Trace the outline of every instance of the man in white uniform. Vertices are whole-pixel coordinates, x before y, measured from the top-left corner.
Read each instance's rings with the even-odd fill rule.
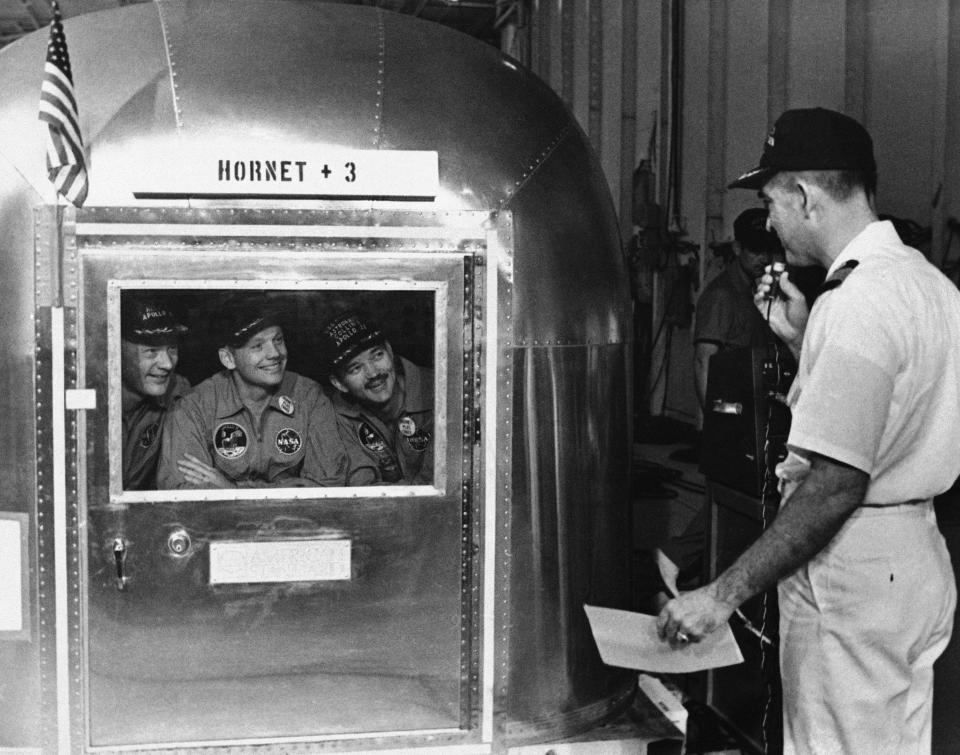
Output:
[[[759,167],[736,180],[730,187],[758,189],[792,265],[819,264],[829,270],[822,292],[809,311],[803,296],[784,273],[770,312],[771,326],[799,358],[798,373],[788,398],[793,413],[788,458],[778,469],[783,495],[781,509],[771,526],[731,567],[710,584],[668,603],[657,621],[663,637],[674,643],[698,640],[727,621],[737,605],[779,581],[785,753],[929,753],[931,745],[933,663],[949,642],[957,597],[951,563],[935,520],[931,498],[947,490],[960,473],[960,292],[917,251],[903,244],[890,222],[879,222],[872,203],[877,172],[870,137],[860,124],[840,113],[817,108],[784,112],[767,139]],[[765,312],[772,278],[766,274],[755,298]]]

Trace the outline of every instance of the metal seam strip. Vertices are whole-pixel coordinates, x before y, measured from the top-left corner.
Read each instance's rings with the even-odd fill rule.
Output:
[[[497,473],[499,466],[497,448],[499,436],[498,408],[498,343],[499,339],[498,276],[499,245],[491,244],[488,250],[488,263],[485,267],[486,283],[484,310],[486,325],[486,345],[483,373],[486,379],[483,423],[487,440],[483,448],[484,492],[484,517],[483,638],[482,670],[483,690],[481,733],[483,742],[491,742],[493,737],[493,711],[495,696],[495,682],[500,676],[495,667],[495,654],[503,638],[499,637],[496,617],[499,612],[495,591],[497,580],[497,556],[499,541],[497,506],[499,489]]]
[[[482,232],[476,227],[418,227],[318,226],[296,225],[281,226],[263,225],[152,224],[120,223],[77,223],[76,234],[81,237],[168,236],[185,236],[235,238],[240,237],[329,237],[334,236],[346,238],[482,238]]]
[[[383,104],[385,96],[385,68],[386,62],[385,49],[386,43],[385,34],[384,13],[379,7],[377,11],[378,29],[378,65],[376,89],[375,134],[374,144],[376,149],[380,149],[382,145],[383,127],[382,129]]]
[[[165,52],[167,60],[170,83],[177,132],[178,136],[182,133],[182,118],[179,98],[177,90],[176,73],[173,58],[173,53],[163,7],[165,0],[155,0],[163,38]]]
[[[472,268],[473,289],[470,305],[470,329],[472,345],[470,357],[470,382],[465,391],[470,395],[471,418],[471,463],[469,484],[471,491],[471,511],[470,532],[472,560],[471,591],[472,598],[471,613],[471,680],[472,710],[471,727],[479,730],[483,706],[483,699],[480,687],[481,679],[482,605],[481,596],[483,571],[482,567],[483,517],[484,485],[480,472],[482,465],[479,454],[482,447],[482,429],[479,415],[482,405],[482,356],[479,344],[484,343],[483,324],[476,308],[483,306],[485,288],[482,275],[477,273],[484,260],[474,258]]]
[[[51,311],[52,409],[53,465],[54,541],[56,606],[55,610],[56,636],[58,748],[60,752],[70,752],[69,643],[68,618],[69,595],[67,569],[67,507],[65,477],[65,464],[64,349],[64,312],[62,307],[53,307]]]
[[[50,487],[47,480],[52,477],[48,452],[49,436],[49,376],[46,370],[47,363],[42,345],[46,342],[50,332],[49,307],[43,311],[38,306],[36,318],[36,357],[35,362],[37,458],[36,470],[37,510],[37,555],[38,623],[42,729],[45,749],[55,747],[56,741],[56,652],[55,635],[51,640],[51,634],[55,629],[53,618],[55,611],[55,585],[51,588],[51,576],[46,567],[54,548],[54,533],[51,521],[52,507]]]
[[[515,182],[514,188],[500,201],[498,208],[498,212],[503,210],[543,164],[546,160],[558,147],[562,142],[573,130],[574,126],[572,122],[568,122],[556,137],[530,164],[521,176]]]
[[[461,725],[467,728],[474,728],[472,713],[475,702],[473,683],[472,655],[474,644],[471,630],[473,626],[473,567],[471,527],[473,517],[470,481],[472,474],[472,451],[473,407],[470,386],[473,378],[472,359],[474,348],[472,333],[473,268],[471,257],[465,257],[463,273],[462,350],[462,437],[461,458],[462,470],[460,483],[461,493],[460,547],[461,551],[460,575],[461,613],[461,658],[460,709]]]

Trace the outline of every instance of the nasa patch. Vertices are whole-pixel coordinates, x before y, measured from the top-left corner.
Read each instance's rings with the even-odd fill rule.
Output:
[[[363,447],[374,453],[381,453],[386,450],[386,444],[382,437],[366,422],[362,422],[358,428],[358,439]]]
[[[226,459],[235,459],[241,456],[246,452],[248,445],[248,435],[246,430],[238,424],[233,422],[224,422],[217,427],[214,434],[214,446],[217,454]]]
[[[282,395],[277,398],[278,407],[282,412],[288,416],[292,416],[294,412],[295,406],[293,400],[289,397],[285,395]]]
[[[299,451],[302,445],[302,441],[300,436],[297,431],[291,428],[284,428],[278,432],[275,443],[278,450],[281,454],[288,455],[294,455]]]
[[[139,440],[139,446],[142,448],[148,448],[154,443],[159,431],[159,422],[155,422],[145,428],[141,434]]]
[[[407,445],[414,451],[419,452],[423,452],[428,446],[431,438],[430,434],[422,430],[417,430],[412,436],[403,438]]]

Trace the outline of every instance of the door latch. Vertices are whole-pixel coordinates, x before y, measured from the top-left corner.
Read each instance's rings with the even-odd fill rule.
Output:
[[[124,574],[124,565],[127,549],[127,544],[122,538],[118,537],[113,540],[113,549],[116,571],[116,584],[119,591],[125,590],[125,586],[127,579]]]

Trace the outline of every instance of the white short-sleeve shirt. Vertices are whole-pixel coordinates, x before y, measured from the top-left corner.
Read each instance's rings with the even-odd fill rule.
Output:
[[[852,259],[859,263],[843,284],[819,297],[813,306],[804,335],[797,375],[788,398],[793,415],[788,445],[799,452],[815,452],[860,469],[871,476],[864,503],[886,504],[933,497],[949,488],[960,473],[960,291],[916,250],[903,245],[889,220],[870,224],[838,255],[827,276]]]

